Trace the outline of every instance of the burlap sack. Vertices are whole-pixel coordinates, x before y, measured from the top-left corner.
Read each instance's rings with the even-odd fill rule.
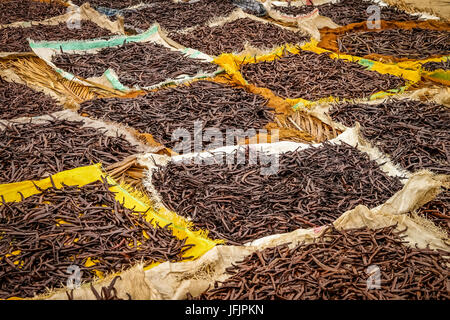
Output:
[[[169,300],[186,299],[188,293],[193,296],[197,296],[214,284],[215,281],[223,281],[229,277],[224,270],[249,255],[255,251],[287,243],[292,247],[301,242],[310,242],[324,231],[324,227],[313,229],[300,229],[287,234],[269,236],[252,242],[246,246],[216,246],[198,259],[193,261],[174,263],[166,262],[148,270],[139,265],[121,274],[122,279],[115,282],[119,298],[127,299],[129,293],[132,299],[148,299]],[[344,229],[360,227],[379,228],[397,224],[397,230],[404,230],[407,226],[406,239],[411,246],[417,246],[421,248],[428,246],[433,249],[442,249],[450,252],[450,246],[440,236],[413,221],[406,213],[419,204],[430,199],[430,194],[435,194],[442,184],[442,179],[429,173],[420,173],[411,177],[402,190],[397,193],[383,205],[370,210],[362,204],[345,213],[333,223],[337,229]],[[73,291],[73,299],[96,299],[90,288],[87,284]],[[54,293],[40,298],[55,300],[67,299],[67,295],[64,290],[59,290]],[[109,285],[113,277],[93,284],[98,292],[102,287]]]
[[[397,99],[424,100],[444,105],[450,108],[450,91],[446,88],[434,89],[424,88],[396,96]],[[411,173],[397,165],[393,164],[389,155],[384,154],[381,150],[366,139],[360,136],[359,141],[359,149],[364,150],[373,157],[377,157],[387,160],[390,168],[402,173],[405,177],[410,177]],[[337,130],[348,130],[348,128],[339,122],[333,121],[329,115],[329,112],[332,107],[332,104],[318,104],[309,110],[305,110],[306,114],[311,114]],[[428,225],[431,228],[435,229],[436,233],[444,234],[431,220],[414,214],[410,215],[416,223]],[[388,99],[388,98],[366,102],[368,101],[356,101],[355,103],[372,105],[376,105],[382,103]],[[446,180],[445,187],[449,189],[449,176],[443,180]],[[426,201],[410,211],[411,213],[429,201]],[[359,125],[357,122],[353,129],[359,130]]]
[[[333,22],[330,18],[322,16],[317,8],[312,7],[309,13],[302,15],[292,16],[281,12],[276,8],[287,6],[287,2],[284,2],[267,0],[263,4],[269,16],[273,19],[289,25],[295,26],[309,33],[315,40],[320,40],[320,34],[319,29],[326,27],[332,28],[336,28],[339,26]],[[296,7],[302,7],[306,5],[301,1],[295,1],[290,4],[291,6]]]

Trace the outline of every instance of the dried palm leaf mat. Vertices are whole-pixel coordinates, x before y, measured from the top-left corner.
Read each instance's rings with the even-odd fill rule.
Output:
[[[300,151],[283,153],[277,157],[272,155],[267,158],[267,163],[257,163],[257,158],[249,159],[249,154],[228,155],[226,159],[237,156],[242,160],[234,164],[201,164],[185,161],[178,163],[171,162],[152,173],[151,181],[163,203],[167,208],[184,217],[189,217],[196,227],[209,230],[211,238],[225,239],[229,244],[242,244],[269,235],[288,232],[301,228],[307,228],[325,225],[331,223],[343,213],[359,204],[374,207],[384,202],[403,186],[398,178],[388,177],[374,161],[369,160],[367,155],[348,145],[332,145],[326,142],[321,146],[308,148]],[[272,174],[267,174],[269,168],[276,169]],[[225,154],[222,159],[216,159],[225,161]]]
[[[84,78],[99,77],[109,68],[113,69],[118,76],[121,83],[129,87],[137,86],[144,87],[148,87],[182,75],[195,76],[202,73],[212,73],[218,70],[218,66],[214,64],[205,62],[199,59],[189,58],[180,52],[173,51],[159,44],[150,42],[142,43],[133,42],[129,43],[124,42],[124,44],[118,47],[105,48],[94,54],[76,54],[62,53],[53,57],[52,62],[58,67],[73,74]]]
[[[291,99],[300,98],[308,100],[316,100],[331,97],[342,99],[368,98],[376,92],[399,88],[405,85],[405,79],[389,74],[383,74],[370,70],[355,62],[349,62],[338,59],[329,58],[329,53],[325,52],[320,54],[310,51],[301,50],[298,54],[285,53],[274,60],[242,64],[240,70],[243,76],[248,82],[257,86],[270,89],[278,96]]]
[[[114,194],[107,189],[111,186],[105,181],[99,181],[80,187],[63,185],[63,189],[50,188],[16,203],[1,203],[0,208],[0,228],[2,235],[0,242],[0,298],[19,297],[29,297],[46,292],[47,288],[64,287],[69,275],[67,270],[70,265],[79,266],[83,281],[92,281],[97,273],[105,274],[118,272],[139,262],[147,264],[162,261],[180,261],[184,251],[193,245],[185,246],[185,240],[177,240],[167,228],[154,227],[141,216],[145,213],[128,209],[115,200]]]
[[[5,120],[9,120],[22,117],[31,117],[48,114],[63,110],[63,106],[50,96],[43,93],[35,91],[25,85],[11,82],[6,82],[0,76],[0,119]]]
[[[20,57],[22,58],[6,59],[0,59],[0,67],[10,70],[17,75],[24,81],[37,86],[51,90],[63,100],[68,100],[74,103],[80,103],[87,100],[96,98],[124,96],[123,92],[116,90],[97,84],[89,87],[63,78],[61,75],[56,72],[42,60],[37,57]]]
[[[374,230],[366,228],[341,230],[331,227],[312,243],[301,243],[290,250],[287,244],[255,252],[226,270],[229,278],[221,282],[216,282],[214,286],[195,299],[246,300],[300,300],[352,300],[392,300],[405,299],[414,300],[431,299],[448,300],[450,296],[448,291],[449,253],[442,250],[419,249],[406,246],[401,231],[396,231],[394,226]]]
[[[49,1],[27,0],[0,0],[0,25],[3,25],[23,21],[39,21],[43,20],[64,14],[67,12],[67,5],[63,5],[62,1]]]
[[[3,52],[31,52],[32,50],[29,45],[28,38],[37,41],[43,40],[50,41],[83,40],[108,37],[114,35],[112,32],[104,28],[102,28],[92,21],[86,20],[80,20],[80,28],[73,28],[68,26],[66,22],[61,22],[56,25],[32,25],[28,27],[8,27],[0,29],[0,44]]]
[[[145,172],[148,168],[144,166],[139,163],[137,155],[132,155],[120,161],[112,164],[106,167],[105,170],[109,176],[122,185],[126,185],[134,189],[138,192],[145,195],[149,198],[148,196],[148,192],[143,184],[142,179],[144,178]]]
[[[228,16],[232,11],[236,10],[236,6],[234,6],[230,0],[201,0],[192,3],[168,1],[158,1],[146,7],[128,11],[121,13],[124,17],[125,24],[141,30],[146,30],[155,22],[159,23],[162,29],[169,31],[176,31],[200,25],[204,25],[215,18]]]
[[[226,138],[226,129],[240,129],[244,131],[244,138],[248,129],[263,129],[266,125],[274,120],[274,113],[267,105],[268,101],[261,96],[247,92],[243,89],[214,82],[202,81],[195,81],[188,85],[182,85],[152,92],[134,99],[124,99],[118,98],[93,100],[82,103],[78,111],[80,114],[128,125],[142,133],[149,133],[160,143],[178,153],[194,152],[194,142],[198,139],[193,135],[206,134],[206,130],[215,129],[223,135],[223,141],[218,138],[213,142],[205,137],[200,138],[204,142],[199,146],[202,150],[216,147],[221,143],[225,146]],[[173,134],[178,130],[187,130],[190,140],[179,143],[179,139],[174,139]]]
[[[0,183],[8,183],[26,180],[35,180],[69,169],[100,162],[107,166],[120,161],[129,156],[138,152],[137,148],[129,143],[123,135],[113,137],[105,135],[105,130],[84,126],[82,121],[56,120],[48,120],[41,123],[29,123],[0,125]]]
[[[404,169],[411,171],[426,169],[436,173],[450,174],[450,110],[445,106],[407,99],[399,100],[391,99],[375,105],[353,103],[341,104],[335,104],[330,111],[331,119],[352,128],[357,121],[361,126],[361,131],[364,137],[390,157],[394,163],[399,165]]]
[[[371,1],[357,0],[341,0],[335,3],[328,3],[317,5],[293,6],[294,5],[282,6],[276,6],[272,8],[286,15],[295,16],[310,14],[314,9],[318,9],[320,15],[329,18],[338,25],[347,25],[353,23],[366,22],[372,13],[367,13],[367,8],[375,3]],[[400,9],[390,6],[387,7],[383,6],[380,11],[380,20],[407,21],[416,20],[420,17],[416,15],[412,15]]]
[[[168,33],[169,38],[188,48],[193,48],[210,55],[214,55],[218,56],[222,53],[238,53],[246,50],[246,45],[250,45],[252,48],[265,49],[272,49],[281,45],[288,44],[294,45],[309,41],[310,37],[298,32],[282,28],[272,23],[267,23],[247,18],[240,18],[219,26],[202,26],[185,33],[175,32]]]
[[[284,117],[277,116],[276,121],[278,127],[283,128],[293,129],[309,133],[315,139],[312,141],[319,143],[336,138],[342,131],[331,126],[323,122],[317,118],[306,113],[302,111],[295,111],[294,113],[288,116]],[[294,136],[289,140],[293,141],[300,142],[302,141],[296,141]]]

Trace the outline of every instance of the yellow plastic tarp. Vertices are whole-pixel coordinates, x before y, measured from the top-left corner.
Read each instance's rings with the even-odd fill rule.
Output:
[[[149,200],[140,195],[133,194],[118,184],[104,173],[101,168],[101,164],[82,167],[60,172],[52,176],[52,180],[57,188],[61,188],[63,183],[69,186],[83,186],[96,181],[101,180],[101,177],[106,177],[109,183],[113,185],[110,190],[115,193],[115,199],[126,207],[141,212],[146,212],[145,217],[147,221],[153,220],[153,225],[157,224],[161,227],[171,223],[171,228],[174,236],[179,239],[186,239],[186,244],[195,244],[190,249],[183,253],[183,257],[193,257],[187,260],[195,259],[199,257],[216,245],[224,242],[219,240],[212,240],[207,237],[207,232],[202,230],[196,231],[191,231],[191,227],[192,223],[179,216],[175,213],[165,209],[162,209],[157,211],[152,208]],[[49,177],[38,181],[27,181],[0,185],[0,194],[6,202],[19,202],[22,198],[20,192],[24,198],[40,193],[35,187],[33,182],[41,189],[45,189],[53,187]],[[154,263],[145,268],[150,269],[159,263]]]
[[[395,65],[391,65],[349,55],[337,54],[325,49],[318,47],[316,39],[304,45],[299,48],[295,46],[288,45],[279,47],[270,53],[265,55],[255,56],[248,55],[222,54],[213,61],[221,66],[232,78],[235,82],[250,89],[250,91],[252,87],[243,76],[240,70],[242,64],[262,62],[263,61],[272,61],[281,56],[286,52],[294,54],[298,54],[301,50],[310,51],[317,53],[328,53],[331,58],[336,59],[342,59],[351,62],[357,62],[367,67],[372,70],[382,74],[390,74],[404,78],[407,82],[405,86],[396,90],[384,91],[380,91],[370,96],[368,100],[378,99],[390,95],[402,92],[421,79],[420,73],[416,70],[407,70]],[[314,101],[306,100],[301,98],[293,99],[284,99],[292,106],[297,106],[310,107],[316,103],[331,102],[340,100],[334,97],[328,97]]]
[[[397,63],[398,66],[405,69],[418,70],[422,76],[428,79],[450,86],[450,70],[439,69],[432,71],[428,71],[422,68],[422,64],[430,62],[447,62],[450,58],[450,54],[449,56],[445,56],[437,58],[431,58],[422,60],[412,61],[404,61]]]

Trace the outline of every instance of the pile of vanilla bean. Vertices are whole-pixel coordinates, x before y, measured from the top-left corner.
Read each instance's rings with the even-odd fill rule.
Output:
[[[237,8],[230,0],[200,0],[195,2],[155,1],[147,6],[133,10],[127,10],[121,13],[124,17],[125,23],[139,29],[144,30],[148,29],[155,22],[159,23],[162,28],[168,31],[175,31],[197,26],[204,25],[215,18],[220,17],[226,17]]]
[[[339,300],[446,300],[450,299],[448,288],[448,275],[449,253],[441,250],[421,249],[413,248],[404,244],[402,232],[393,226],[373,230],[368,228],[341,230],[331,227],[312,243],[301,243],[290,249],[287,244],[255,252],[243,260],[226,269],[229,278],[221,282],[216,282],[214,286],[195,299],[214,300]]]
[[[362,57],[371,54],[376,54],[400,58],[419,59],[425,59],[430,57],[450,54],[450,31],[442,30],[433,30],[416,28],[410,29],[395,29],[359,32],[351,32],[341,35],[337,39],[337,44],[340,52],[346,53]]]
[[[84,4],[85,3],[89,3],[91,6],[96,8],[99,7],[114,9],[123,9],[141,4],[152,3],[165,1],[167,0],[71,0],[73,4],[80,6]]]
[[[301,33],[282,28],[272,23],[266,23],[247,18],[242,18],[223,24],[225,25],[211,27],[207,26],[202,26],[185,33],[173,32],[167,35],[173,40],[189,48],[193,48],[210,55],[219,55],[222,53],[237,53],[241,52],[245,49],[245,45],[249,45],[254,48],[263,49],[271,49],[278,46],[288,44],[294,45],[309,41],[309,37]]]
[[[43,115],[63,110],[63,107],[55,99],[44,93],[35,91],[25,85],[12,82],[7,82],[0,77],[0,120],[9,120],[22,117],[31,117]]]
[[[55,120],[49,120],[42,123],[30,123],[16,124],[10,123],[6,125],[0,124],[0,183],[9,183],[27,180],[37,180],[62,171],[96,163],[101,163],[106,166],[122,160],[128,156],[137,153],[136,147],[132,145],[122,136],[109,136],[105,134],[105,130],[91,127],[83,127],[83,121]]]
[[[450,70],[450,59],[447,59],[447,60],[439,62],[432,62],[434,61],[427,62],[422,64],[422,68],[426,71],[430,72],[435,71],[440,69],[445,70],[445,71]]]
[[[146,87],[158,84],[169,79],[174,79],[180,76],[184,75],[192,77],[201,74],[209,74],[214,72],[218,69],[217,65],[193,58],[190,58],[180,52],[169,49],[160,44],[148,42],[143,43],[129,42],[117,47],[110,47],[102,49],[96,53],[79,54],[63,53],[53,56],[52,62],[58,67],[77,76],[85,78],[96,77],[100,77],[109,68],[113,69],[118,76],[120,82],[125,85],[131,87],[135,86]]]
[[[141,215],[145,213],[128,209],[115,200],[115,195],[107,189],[111,186],[105,181],[98,181],[82,187],[64,185],[62,189],[51,188],[44,190],[39,189],[40,193],[14,203],[0,202],[0,257],[0,298],[19,297],[31,297],[45,292],[47,288],[56,288],[65,287],[74,270],[80,270],[79,282],[91,282],[94,278],[97,271],[105,275],[122,270],[141,262],[148,264],[161,261],[181,261],[183,253],[193,245],[185,245],[185,240],[177,240],[167,228],[155,227]],[[109,293],[106,298],[112,298]]]
[[[400,100],[391,99],[378,104],[351,103],[334,105],[330,112],[331,119],[352,128],[357,122],[361,125],[361,132],[371,143],[389,156],[395,164],[399,164],[402,168],[412,171],[427,169],[437,173],[450,174],[450,112],[447,106],[413,100],[405,99]]]
[[[168,147],[181,151],[188,147],[189,152],[194,152],[194,134],[206,134],[206,130],[213,128],[222,134],[223,139],[226,139],[226,129],[240,129],[246,132],[250,129],[263,129],[268,123],[273,121],[274,115],[273,111],[267,107],[267,100],[261,96],[247,92],[243,89],[208,81],[196,81],[188,85],[184,85],[148,93],[144,96],[126,99],[116,98],[92,100],[82,103],[78,112],[85,115],[128,125],[138,130],[142,133],[150,133],[160,143]],[[181,141],[172,135],[178,130],[186,130],[190,138],[189,141]],[[211,142],[201,136],[199,141],[206,147],[210,146]],[[223,140],[221,146],[225,145],[227,141]],[[215,144],[221,142],[217,140]]]
[[[202,163],[197,160],[187,160],[180,163],[171,162],[152,173],[151,181],[165,206],[180,215],[191,219],[197,228],[207,230],[212,238],[226,239],[229,244],[243,244],[265,236],[293,231],[299,228],[307,228],[325,225],[333,222],[343,213],[361,204],[371,208],[383,203],[403,187],[399,179],[388,176],[367,155],[346,144],[336,145],[326,143],[320,147],[313,147],[293,152],[287,152],[280,155],[266,155],[249,151],[226,155],[219,154],[222,158],[211,159],[210,163]]]
[[[450,234],[450,188],[443,188],[442,192],[433,200],[427,203],[417,210],[417,214],[430,220],[436,225],[446,232],[448,237]]]
[[[342,26],[355,23],[367,21],[374,12],[367,12],[367,9],[371,6],[376,5],[374,2],[357,0],[341,0],[335,3],[327,3],[319,5],[291,6],[293,5],[283,6],[277,6],[272,8],[282,13],[293,16],[306,15],[310,13],[317,8],[321,16],[327,17],[337,24]],[[411,21],[418,20],[418,15],[413,15],[395,7],[391,6],[379,6],[380,10],[380,19],[387,21]]]
[[[319,54],[309,51],[302,50],[297,54],[286,54],[272,61],[265,61],[254,63],[248,63],[254,61],[248,61],[241,65],[241,71],[244,77],[249,83],[272,90],[277,95],[284,98],[301,98],[309,100],[316,100],[329,97],[341,98],[366,98],[377,92],[392,89],[396,89],[405,85],[405,80],[397,76],[375,72],[355,62],[350,62],[339,59],[331,59],[328,53]]]
[[[46,2],[31,0],[2,0],[0,3],[0,25],[23,21],[40,21],[60,15],[67,13],[67,7],[61,4],[62,1],[52,1]]]
[[[108,286],[102,286],[100,290],[100,292],[98,292],[92,284],[91,282],[90,286],[91,290],[97,300],[125,300],[118,297],[118,292],[116,288],[115,287],[116,281],[121,278],[120,276],[116,276],[111,282]],[[68,300],[74,300],[73,292],[73,288],[70,292],[66,290],[66,294],[68,298]],[[132,300],[131,295],[128,293],[125,294],[128,296],[128,300]]]
[[[74,28],[68,26],[66,22],[62,22],[56,25],[33,25],[29,27],[9,27],[0,29],[0,44],[2,47],[1,51],[8,52],[27,52],[31,51],[28,40],[29,39],[37,41],[44,40],[49,41],[84,40],[111,36],[114,34],[106,29],[102,28],[93,22],[88,20],[80,20],[80,27]]]

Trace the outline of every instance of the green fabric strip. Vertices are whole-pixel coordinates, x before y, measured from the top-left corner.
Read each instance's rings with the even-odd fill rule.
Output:
[[[368,67],[369,69],[373,67],[374,63],[374,61],[369,60],[365,59],[361,59],[357,62],[361,65]]]
[[[450,81],[450,71],[438,71],[429,75],[429,77],[434,78],[440,79],[448,81]]]
[[[125,41],[128,42],[139,42],[144,40],[158,31],[157,25],[155,25],[145,32],[141,34],[130,36],[119,36],[113,37],[109,39],[101,39],[85,41],[42,41],[36,42],[29,40],[30,48],[35,49],[44,48],[58,50],[62,49],[64,51],[79,50],[83,50],[98,49],[122,45]]]
[[[119,80],[115,74],[114,75],[111,69],[107,69],[104,73],[104,75],[111,84],[112,85],[114,89],[126,92],[130,90],[128,87],[123,85]]]

